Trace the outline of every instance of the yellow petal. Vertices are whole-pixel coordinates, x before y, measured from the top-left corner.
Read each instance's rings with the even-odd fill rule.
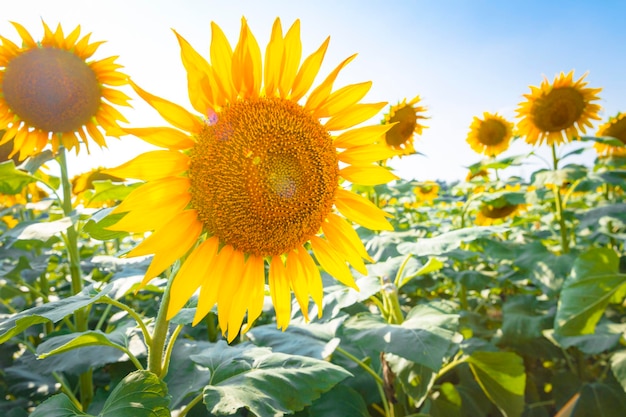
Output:
[[[345,217],[363,226],[372,230],[393,230],[392,225],[384,218],[392,216],[386,213],[364,198],[349,191],[340,188],[336,190],[336,197],[335,204],[337,208]]]
[[[243,279],[246,284],[246,292],[248,299],[247,306],[248,312],[247,323],[241,333],[247,332],[252,326],[256,320],[262,313],[264,303],[265,271],[264,260],[262,256],[249,255],[244,268],[243,275]]]
[[[377,103],[355,104],[346,110],[331,117],[324,125],[325,128],[330,131],[347,129],[359,124],[371,118],[378,113],[381,109],[387,105],[386,101]]]
[[[28,47],[29,48],[33,48],[37,47],[37,44],[33,39],[30,34],[21,24],[14,22],[10,22],[15,28],[22,39],[24,45]]]
[[[284,40],[284,46],[282,64],[282,71],[280,77],[279,85],[280,97],[283,98],[287,98],[292,88],[300,63],[302,51],[302,46],[300,36],[300,20],[296,19],[286,34]]]
[[[239,292],[244,285],[242,281],[243,277],[244,255],[242,251],[234,250],[230,258],[229,267],[222,278],[217,302],[218,310],[218,321],[223,335],[227,333],[227,339],[229,343],[236,337],[240,330],[244,315],[245,309],[240,315],[238,310],[231,314],[231,309],[234,303],[241,302],[241,298],[247,298],[247,294],[240,295]]]
[[[127,133],[138,137],[148,143],[161,147],[174,150],[185,150],[193,147],[195,143],[188,135],[178,130],[168,127],[150,127],[146,128],[124,128],[123,131]]]
[[[343,61],[330,73],[322,83],[311,92],[304,107],[306,110],[313,111],[318,108],[320,104],[324,102],[329,96],[335,81],[340,71],[350,62],[356,57],[356,53]]]
[[[290,99],[296,102],[302,98],[312,85],[319,71],[330,41],[330,37],[327,37],[318,50],[305,59],[296,76],[293,85]]]
[[[291,316],[291,292],[285,266],[280,256],[273,256],[270,263],[269,276],[269,282],[270,292],[276,314],[277,327],[285,330],[288,326]]]
[[[229,268],[234,250],[231,245],[225,245],[214,259],[211,266],[212,266],[208,279],[202,285],[198,300],[198,303],[192,325],[196,325],[211,309],[218,301],[219,293],[225,278],[225,273]]]
[[[340,170],[340,175],[345,179],[354,184],[369,185],[373,185],[384,184],[400,178],[395,175],[387,168],[379,165],[367,165],[365,166],[348,166]]]
[[[147,102],[166,120],[171,124],[176,127],[191,133],[199,133],[203,127],[203,123],[194,115],[190,113],[182,107],[176,104],[147,92],[138,87],[134,82],[130,81],[130,83],[135,92]]]
[[[397,123],[393,123],[391,124],[385,124],[366,126],[348,130],[342,133],[334,139],[334,146],[337,148],[348,148],[369,145],[378,142],[378,140],[384,136],[389,129]]]
[[[226,101],[232,101],[236,99],[236,93],[233,86],[232,67],[233,52],[230,43],[221,29],[215,22],[211,22],[211,34],[210,57],[216,83],[217,83],[222,95],[226,98]]]
[[[367,252],[362,242],[355,229],[345,220],[339,216],[331,212],[327,217],[328,223],[334,228],[349,241],[353,249],[363,258],[371,262],[375,262],[374,261]]]
[[[209,274],[212,262],[216,255],[219,243],[219,239],[213,237],[206,240],[195,249],[191,253],[173,279],[167,313],[167,319],[169,320],[179,312],[182,307],[186,304],[193,294],[202,284],[206,279]]]
[[[310,240],[314,255],[319,265],[328,273],[345,285],[358,290],[358,288],[348,267],[343,258],[329,246],[329,244],[318,236],[312,236]]]
[[[158,275],[180,258],[188,251],[197,240],[202,230],[203,225],[197,218],[197,212],[194,210],[185,210],[161,228],[157,230],[126,255],[130,257],[154,254],[152,261],[141,284],[145,285],[149,280]]]
[[[308,312],[309,298],[307,275],[296,251],[293,250],[287,254],[286,265],[287,275],[289,279],[295,296],[305,320],[309,320]],[[304,248],[299,248],[296,250],[304,250]]]
[[[252,33],[249,29],[245,18],[242,18],[242,24],[239,41],[233,53],[232,68],[233,84],[242,97],[258,96],[260,89],[262,69],[261,66],[261,53],[257,42]]]
[[[332,249],[339,253],[344,254],[343,258],[349,262],[353,267],[357,271],[364,275],[367,275],[367,270],[359,252],[354,248],[353,244],[348,237],[343,235],[340,230],[334,227],[335,226],[327,221],[322,224],[322,229],[327,240]]]
[[[187,155],[177,151],[160,150],[143,153],[130,161],[115,168],[105,170],[107,173],[122,178],[131,178],[149,181],[160,179],[166,177],[176,176],[188,170],[190,159]]]
[[[398,154],[399,152],[383,144],[376,144],[374,145],[369,145],[350,148],[338,154],[339,161],[353,165],[368,165],[374,162],[390,158]]]
[[[270,40],[266,48],[265,58],[264,79],[264,84],[265,94],[268,98],[274,96],[277,88],[280,77],[284,44],[282,34],[281,20],[278,17],[274,22],[271,35]]]
[[[346,86],[334,92],[316,109],[312,115],[315,118],[323,118],[336,115],[349,108],[360,101],[367,93],[371,87],[372,83],[371,81],[365,82]]]
[[[322,303],[323,297],[323,288],[321,276],[319,269],[310,255],[308,251],[304,248],[298,248],[296,251],[300,262],[306,275],[307,280],[308,292],[318,308],[318,317],[322,318],[323,307]]]
[[[181,58],[187,73],[188,87],[188,93],[191,103],[195,110],[202,114],[206,114],[208,108],[213,106],[213,90],[209,78],[209,74],[213,71],[207,62],[184,38],[174,31],[180,46],[181,52]]]

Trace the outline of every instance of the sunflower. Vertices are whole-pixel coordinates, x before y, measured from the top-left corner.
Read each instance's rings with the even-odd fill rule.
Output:
[[[99,167],[75,176],[70,180],[72,187],[72,193],[75,197],[74,205],[82,204],[84,206],[90,208],[110,207],[120,202],[112,199],[93,201],[95,189],[94,181],[110,181],[114,183],[120,183],[125,181],[124,179],[104,173],[104,168]]]
[[[472,124],[470,126],[470,132],[466,140],[472,149],[477,153],[492,157],[497,155],[508,149],[512,136],[513,124],[501,116],[496,113],[483,112],[483,120],[478,117],[474,117]]]
[[[394,124],[387,132],[385,136],[386,145],[390,148],[396,151],[401,155],[407,155],[415,153],[413,143],[415,134],[420,135],[425,127],[418,122],[427,118],[422,114],[426,111],[426,107],[416,105],[421,101],[420,96],[417,96],[407,103],[406,97],[402,102],[390,107],[389,113],[385,114],[383,124]]]
[[[530,86],[531,93],[523,95],[528,101],[521,102],[517,110],[517,117],[522,119],[518,122],[517,128],[520,135],[526,137],[526,141],[531,144],[541,144],[545,141],[549,145],[558,144],[571,141],[579,136],[579,132],[586,133],[586,127],[592,127],[591,120],[600,120],[598,113],[602,106],[591,102],[600,99],[597,95],[602,88],[584,88],[588,83],[583,81],[585,74],[577,81],[573,81],[573,70],[566,75],[562,73],[556,77],[551,85],[548,80],[544,79],[539,87]]]
[[[427,181],[417,185],[417,186],[413,188],[413,192],[415,195],[418,202],[428,203],[432,203],[434,199],[438,196],[439,189],[439,185],[435,182],[431,181]]]
[[[88,150],[88,137],[101,147],[107,146],[101,128],[106,135],[117,136],[123,134],[117,121],[127,121],[111,104],[128,106],[128,97],[115,87],[127,84],[127,76],[117,71],[121,66],[115,63],[116,57],[111,57],[96,61],[88,61],[102,42],[89,42],[90,34],[80,38],[80,26],[76,27],[69,35],[65,36],[60,24],[53,33],[43,21],[44,35],[40,42],[36,42],[27,30],[18,23],[12,23],[24,43],[21,47],[0,35],[0,129],[7,130],[0,138],[0,145],[13,140],[13,150],[11,156],[19,152],[19,161],[40,152],[50,143],[55,153],[61,145],[68,149],[76,148],[78,154],[81,140]]]
[[[481,206],[476,216],[475,223],[480,226],[487,226],[499,223],[513,217],[522,211],[525,205],[520,204],[513,204],[507,203],[501,206],[496,206],[492,204],[484,203]]]
[[[464,180],[468,182],[473,180],[477,178],[479,178],[484,181],[489,181],[489,172],[485,169],[480,169],[474,170],[470,170]]]
[[[611,117],[608,122],[600,126],[597,133],[597,136],[604,137],[612,137],[617,139],[623,143],[623,146],[613,146],[598,142],[593,145],[599,156],[611,156],[626,157],[626,113],[621,113],[613,117]]]
[[[217,303],[219,326],[230,342],[239,333],[247,311],[247,331],[262,312],[266,274],[279,328],[287,328],[291,313],[291,289],[306,319],[310,295],[321,313],[322,285],[319,269],[309,252],[311,248],[318,265],[339,281],[351,287],[357,288],[348,263],[361,273],[367,273],[363,260],[372,261],[348,219],[370,229],[391,230],[386,214],[368,200],[339,186],[341,179],[357,184],[381,184],[398,178],[375,162],[391,154],[379,141],[390,126],[380,125],[353,127],[375,116],[387,103],[359,103],[371,86],[370,82],[355,84],[332,91],[334,82],[341,69],[355,57],[348,57],[300,102],[311,87],[320,68],[330,38],[301,63],[300,23],[297,19],[284,36],[279,18],[275,21],[262,65],[261,51],[244,18],[238,42],[233,50],[218,24],[211,23],[210,62],[197,53],[183,37],[176,33],[188,79],[188,92],[193,107],[202,117],[192,114],[184,108],[149,93],[130,82],[137,93],[175,127],[126,128],[127,132],[164,149],[145,153],[119,167],[105,171],[111,175],[148,181],[132,192],[113,212],[127,213],[111,230],[153,233],[127,254],[133,256],[155,254],[141,285],[145,284],[180,258],[186,257],[173,279],[167,317],[172,318],[199,288],[198,302],[193,324],[198,323]]]

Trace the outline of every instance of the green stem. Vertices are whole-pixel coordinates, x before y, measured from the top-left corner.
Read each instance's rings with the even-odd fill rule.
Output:
[[[137,322],[141,329],[145,342],[148,346],[152,344],[152,338],[147,328],[144,323],[142,318],[131,308],[122,303],[110,298],[110,297],[105,296],[98,301],[104,303],[117,307],[126,312]]]
[[[201,393],[195,397],[179,412],[178,417],[185,417],[191,409],[203,399],[203,394]]]
[[[163,377],[163,361],[165,345],[169,328],[169,322],[167,319],[167,312],[170,296],[170,291],[173,280],[174,271],[171,271],[167,281],[167,283],[159,309],[155,323],[151,342],[148,346],[148,370],[161,378]]]
[[[406,267],[409,261],[413,256],[413,254],[408,254],[403,261],[396,275],[394,282],[394,284],[396,288],[400,288],[401,287],[401,283],[400,281]]]
[[[83,287],[80,265],[80,257],[78,245],[78,234],[75,225],[73,224],[66,230],[67,243],[66,248],[68,252],[72,293],[75,295],[81,292]],[[69,177],[65,147],[60,146],[58,157],[58,162],[60,166],[61,174],[62,195],[63,195],[62,207],[65,216],[71,218],[72,208],[72,204],[71,183]],[[90,369],[79,376],[81,405],[84,412],[93,398],[93,391],[92,370]],[[85,309],[80,309],[74,312],[74,319],[77,332],[87,331],[88,327],[88,317]]]
[[[569,246],[568,231],[566,227],[565,220],[563,214],[563,205],[561,193],[561,189],[560,184],[553,184],[553,193],[555,197],[556,214],[559,224],[561,240],[562,251],[564,254],[569,253]],[[554,171],[558,170],[558,164],[559,160],[556,154],[556,145],[553,143],[551,147],[552,151],[553,163]]]
[[[162,373],[162,378],[165,378],[168,372],[171,358],[171,353],[172,355],[174,345],[178,336],[182,330],[184,326],[179,324],[174,330],[168,342],[163,362],[164,363]]]
[[[58,373],[56,372],[52,372],[52,375],[57,382],[61,385],[61,391],[67,395],[77,408],[81,409],[81,404],[75,396],[71,389],[68,385],[64,378]]]
[[[436,379],[438,379],[455,367],[460,364],[466,361],[467,357],[459,359],[457,358],[443,367],[441,368],[437,374]]]

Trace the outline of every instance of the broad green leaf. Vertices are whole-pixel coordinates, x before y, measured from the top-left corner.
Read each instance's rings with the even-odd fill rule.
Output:
[[[580,395],[571,417],[622,417],[626,415],[626,395],[620,387],[603,383],[595,382],[583,386]]]
[[[413,399],[415,408],[419,408],[426,399],[435,382],[438,374],[431,369],[415,363],[406,359],[391,353],[386,353],[385,358],[396,377],[396,381],[400,383],[405,393]]]
[[[79,309],[87,306],[93,303],[103,296],[107,294],[111,287],[110,283],[99,292],[94,291],[93,287],[87,287],[79,294],[55,301],[50,302],[21,312],[11,316],[0,323],[0,343],[2,343],[31,326],[42,323],[51,322],[55,323]]]
[[[547,306],[542,309],[537,298],[531,295],[519,295],[507,299],[503,306],[502,343],[515,344],[522,343],[532,339],[542,337],[542,330],[550,327],[553,316],[546,311],[550,306]]]
[[[578,226],[579,229],[594,228],[598,227],[601,219],[606,217],[621,220],[622,222],[626,222],[626,204],[622,203],[618,203],[594,208],[585,211],[579,216],[580,222]]]
[[[49,398],[37,406],[34,411],[29,415],[32,417],[59,417],[92,416],[81,411],[70,399],[66,394],[58,394]]]
[[[557,334],[552,330],[543,332],[546,337],[562,349],[567,349],[575,345],[580,351],[589,355],[597,355],[603,352],[609,351],[618,345],[624,333],[625,328],[624,324],[618,324],[605,321],[596,326],[594,333],[588,334],[568,336],[564,336]],[[553,332],[552,336],[549,332]]]
[[[416,242],[407,242],[399,244],[397,249],[400,253],[405,254],[411,253],[420,256],[435,256],[444,254],[460,247],[462,243],[466,243],[474,240],[478,238],[506,231],[508,228],[504,226],[476,226],[456,230],[442,234],[432,238],[426,238],[420,239]]]
[[[67,352],[76,349],[91,346],[106,346],[115,348],[124,352],[125,347],[113,342],[109,340],[106,334],[100,331],[87,331],[87,332],[67,334],[69,335],[58,336],[54,339],[63,339],[62,344],[54,349],[48,351],[44,351],[38,354],[38,359],[45,359],[46,357]]]
[[[612,354],[611,359],[610,357],[611,370],[616,379],[622,386],[626,393],[626,349],[622,349]]]
[[[488,398],[495,404],[505,417],[520,417],[524,409],[524,396],[526,380],[525,370],[522,358],[512,352],[497,351],[499,352],[474,352],[467,359],[476,380],[481,387]]]
[[[454,385],[449,382],[444,382],[439,389],[439,394],[433,401],[430,413],[433,417],[462,417],[462,400],[461,396]]]
[[[338,384],[329,391],[325,393],[309,407],[309,417],[316,417],[320,416],[327,417],[370,417],[366,404],[361,395],[353,389],[342,384]]]
[[[344,285],[324,285],[323,310],[322,317],[330,319],[334,318],[341,314],[343,309],[365,300],[371,296],[379,292],[381,288],[381,281],[375,276],[366,276],[356,280],[359,291],[353,289]],[[317,314],[317,306],[313,306],[310,312],[310,316],[314,318]]]
[[[8,232],[7,235],[13,237],[18,240],[38,240],[44,242],[66,230],[73,225],[71,217],[64,217],[58,220],[47,222],[37,222],[29,224],[25,227],[17,227]]]
[[[120,201],[124,199],[134,190],[143,183],[126,184],[117,182],[113,182],[110,180],[93,181],[94,192],[89,201],[91,203],[113,201]]]
[[[154,374],[148,371],[140,371],[133,372],[128,375],[113,389],[104,405],[102,410],[97,417],[170,417],[170,412],[168,406],[170,401],[167,390],[167,385]]]
[[[444,359],[449,352],[452,343],[460,341],[456,330],[458,323],[458,315],[452,314],[450,306],[443,303],[432,303],[425,305],[418,305],[411,310],[401,325],[389,324],[381,316],[368,313],[361,313],[351,317],[345,321],[338,334],[343,343],[355,344],[365,349],[381,352],[392,353],[424,366],[436,372],[441,368]]]
[[[83,231],[87,233],[93,238],[99,240],[108,240],[128,236],[129,232],[107,230],[109,229],[106,228],[118,222],[126,213],[118,213],[110,215],[109,214],[114,208],[105,208],[95,213],[87,222],[83,227]]]
[[[345,319],[345,316],[327,322],[317,323],[315,322],[300,326],[296,324],[292,324],[284,331],[278,330],[274,324],[263,325],[252,328],[246,335],[256,346],[271,347],[273,351],[289,354],[305,356],[320,359],[327,359],[334,351],[339,341],[335,336],[337,328]]]
[[[169,370],[164,380],[168,387],[168,391],[171,398],[171,403],[170,407],[173,411],[178,408],[184,403],[184,399],[189,396],[195,396],[201,392],[204,386],[208,384],[212,373],[206,368],[197,366],[189,357],[198,354],[207,349],[211,349],[214,345],[205,341],[197,341],[181,339],[175,343],[171,356]]]
[[[244,407],[258,416],[274,416],[301,410],[342,380],[351,375],[342,368],[325,361],[299,356],[272,352],[268,349],[255,347],[246,343],[232,347],[221,341],[200,354],[191,356],[191,360],[210,369],[212,373],[211,382],[204,388],[204,402],[211,413],[219,415],[229,415]]]
[[[608,136],[581,136],[579,139],[582,141],[591,141],[600,143],[605,144],[610,146],[619,147],[624,146],[624,143],[620,140],[616,138]]]
[[[412,274],[404,273],[397,287],[399,289],[415,278],[421,276],[440,270],[444,265],[442,261],[432,257],[428,259],[427,264],[425,264],[414,273]]]
[[[586,176],[587,172],[587,168],[580,165],[569,165],[565,167],[557,170],[544,170],[535,172],[532,176],[532,181],[533,185],[539,187],[553,185],[561,186],[561,185],[569,182],[573,182]]]
[[[0,194],[14,195],[19,193],[29,184],[37,181],[37,178],[22,170],[16,169],[14,162],[9,160],[4,162],[0,163]]]
[[[621,302],[626,293],[626,274],[619,274],[619,259],[613,250],[602,248],[593,248],[579,255],[574,264],[571,275],[565,281],[558,304],[554,326],[557,336],[573,336],[593,333],[596,324],[601,317],[610,301]]]
[[[46,164],[45,163],[54,159],[54,153],[50,150],[45,150],[38,153],[28,158],[24,166],[24,169],[32,174],[36,173],[42,165]]]

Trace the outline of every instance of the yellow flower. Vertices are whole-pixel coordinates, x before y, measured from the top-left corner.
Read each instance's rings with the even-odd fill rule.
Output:
[[[92,199],[94,189],[95,191],[94,181],[103,181],[108,180],[112,182],[124,182],[124,179],[104,173],[104,168],[99,167],[78,175],[72,178],[70,181],[72,185],[72,192],[75,197],[74,205],[82,204],[83,206],[91,208],[110,207],[115,205],[118,202],[114,200],[109,200],[93,202]]]
[[[7,130],[0,139],[0,144],[13,140],[13,150],[11,156],[19,152],[19,161],[40,152],[50,143],[55,153],[61,144],[68,149],[76,148],[78,154],[81,140],[88,150],[88,136],[100,146],[106,146],[105,139],[100,129],[104,130],[107,135],[118,136],[122,133],[117,121],[127,121],[110,103],[118,105],[127,105],[128,96],[113,87],[127,84],[127,76],[117,71],[121,66],[115,63],[116,57],[111,57],[96,61],[88,61],[102,42],[89,43],[90,33],[79,40],[80,25],[65,37],[61,25],[53,33],[44,21],[44,36],[40,42],[36,42],[27,30],[18,23],[13,23],[24,45],[20,46],[0,35],[0,129]]]
[[[501,116],[496,113],[492,114],[484,111],[482,120],[478,117],[474,117],[472,124],[470,126],[470,132],[466,140],[469,145],[475,152],[492,157],[497,155],[508,149],[512,136],[513,124]]]
[[[262,312],[266,263],[270,266],[267,278],[279,328],[287,328],[291,313],[291,289],[307,318],[310,295],[321,312],[322,283],[317,265],[309,253],[310,247],[320,267],[346,285],[357,288],[346,261],[361,273],[367,273],[363,259],[372,261],[347,218],[370,229],[392,230],[384,212],[364,198],[338,186],[342,178],[354,184],[381,184],[397,178],[378,163],[386,148],[376,145],[390,126],[378,125],[352,128],[376,115],[387,103],[359,103],[370,88],[371,82],[355,84],[332,91],[337,74],[354,56],[347,58],[300,103],[311,87],[321,65],[329,39],[301,63],[300,23],[297,19],[283,37],[280,19],[276,19],[263,61],[260,49],[244,18],[234,51],[219,26],[211,23],[210,63],[176,33],[188,79],[188,92],[192,104],[205,120],[166,100],[150,94],[131,83],[136,92],[177,129],[166,127],[125,129],[129,133],[167,149],[150,152],[106,173],[148,181],[130,194],[113,212],[128,213],[110,229],[137,232],[155,231],[127,255],[136,256],[155,254],[143,281],[143,285],[191,251],[173,279],[167,317],[172,318],[199,288],[198,303],[193,323],[198,323],[217,303],[220,328],[230,341],[238,334],[247,310],[247,331]]]
[[[622,113],[610,118],[608,122],[600,126],[597,133],[597,136],[604,137],[612,137],[620,140],[625,146],[613,146],[606,144],[597,142],[593,145],[599,156],[613,156],[626,157],[626,113]]]
[[[467,175],[465,180],[468,182],[476,178],[480,178],[485,181],[489,181],[489,174],[487,170],[483,169],[479,169],[475,171],[470,170]]]
[[[412,189],[416,197],[417,201],[422,202],[430,202],[432,203],[434,199],[438,196],[439,189],[439,185],[435,182],[431,181],[427,181],[419,184]]]
[[[475,223],[480,226],[487,226],[503,222],[507,219],[513,217],[523,210],[524,205],[520,204],[505,204],[499,207],[497,207],[491,204],[482,204],[476,216]]]
[[[389,113],[385,114],[383,124],[394,124],[387,132],[385,136],[385,141],[388,147],[396,151],[401,155],[408,155],[415,152],[413,144],[415,134],[420,135],[425,127],[418,122],[426,118],[422,113],[426,112],[426,107],[416,105],[420,102],[420,96],[417,96],[407,103],[406,97],[402,102],[390,107]]]
[[[531,144],[541,144],[545,141],[548,145],[558,144],[571,141],[579,136],[579,132],[586,133],[586,127],[592,127],[591,120],[600,120],[598,113],[602,106],[591,102],[600,99],[597,95],[602,88],[584,88],[588,83],[583,81],[586,74],[576,81],[573,81],[573,70],[566,75],[562,72],[551,85],[547,79],[542,80],[540,87],[530,86],[531,93],[523,95],[528,101],[521,102],[517,110],[518,118],[522,118],[517,125],[518,132],[521,136],[525,136],[527,142]]]

